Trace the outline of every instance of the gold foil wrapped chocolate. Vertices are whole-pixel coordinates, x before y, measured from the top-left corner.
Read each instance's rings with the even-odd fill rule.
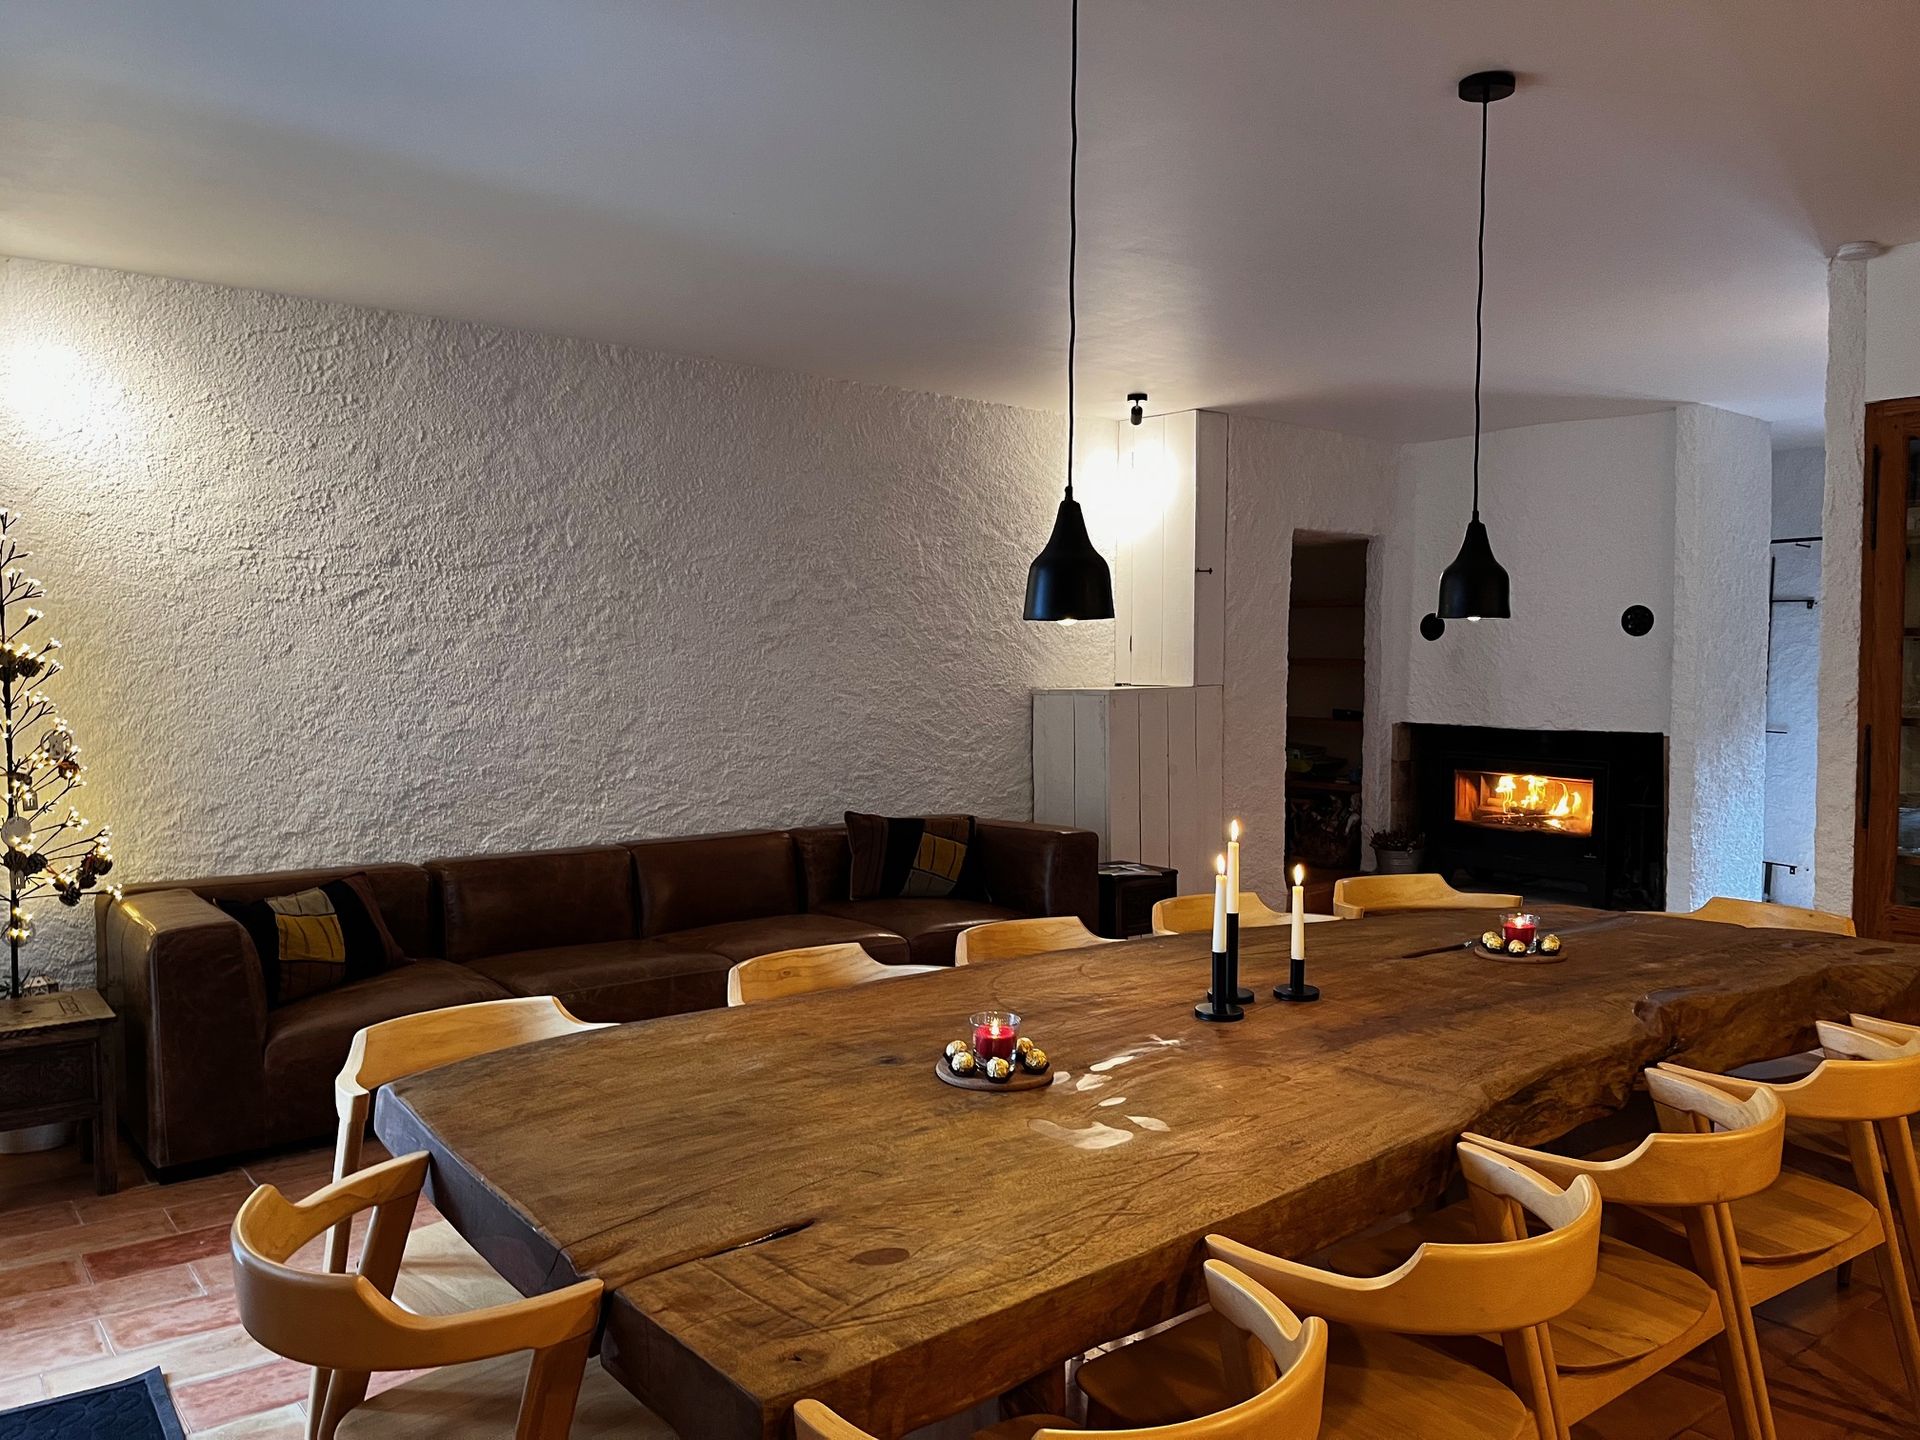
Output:
[[[976,1074],[980,1068],[978,1059],[970,1049],[963,1047],[956,1052],[948,1053],[947,1060],[950,1070],[957,1075],[964,1076]]]
[[[1035,1075],[1044,1074],[1049,1067],[1050,1062],[1044,1051],[1035,1046],[1030,1046],[1019,1052],[1018,1059],[1021,1067],[1026,1073]]]
[[[1022,1055],[1034,1049],[1034,1043],[1031,1038],[1023,1035],[1018,1038],[1015,1043],[1015,1055]]]
[[[1562,947],[1562,942],[1558,934],[1548,934],[1539,941],[1539,948],[1542,953],[1549,954],[1557,954]]]
[[[1480,938],[1480,942],[1485,949],[1496,951],[1504,949],[1505,943],[1504,938],[1500,932],[1495,930],[1487,930]]]
[[[1010,1079],[1013,1069],[1011,1062],[1005,1058],[996,1056],[989,1059],[985,1062],[984,1072],[988,1080],[995,1083],[1004,1083]]]
[[[971,1052],[971,1046],[967,1040],[955,1040],[948,1043],[944,1052],[945,1056],[950,1060],[962,1052]]]
[[[1507,953],[1518,956],[1528,953],[1527,943],[1523,940],[1516,938],[1506,942],[1505,947]]]

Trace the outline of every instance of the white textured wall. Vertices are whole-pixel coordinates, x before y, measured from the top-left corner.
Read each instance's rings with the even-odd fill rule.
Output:
[[[1108,626],[1032,626],[1019,619],[1026,566],[1050,527],[1063,460],[1061,417],[412,316],[86,269],[13,260],[0,269],[0,502],[22,511],[72,668],[59,687],[93,768],[90,805],[112,821],[126,879],[378,859],[830,819],[846,807],[1029,814],[1029,687],[1106,683],[1112,674]],[[39,968],[91,973],[85,912],[49,914],[32,958]]]
[[[1402,484],[1414,523],[1412,607],[1398,627],[1411,636],[1406,719],[1417,722],[1532,728],[1664,732],[1668,727],[1673,636],[1674,412],[1537,426],[1490,433],[1482,438],[1482,512],[1494,553],[1511,577],[1514,619],[1451,623],[1440,640],[1427,643],[1413,628],[1437,604],[1439,577],[1458,551],[1471,507],[1471,438],[1405,446],[1401,455]],[[1645,637],[1630,637],[1620,628],[1620,613],[1637,602],[1654,610],[1656,627]]]
[[[1773,897],[1784,904],[1815,905],[1819,639],[1821,611],[1796,604],[1770,605],[1772,628],[1768,668],[1765,829],[1765,859],[1798,866],[1797,874],[1776,868]],[[1819,535],[1825,476],[1824,448],[1808,447],[1774,452],[1772,463],[1772,534],[1775,540]],[[1773,591],[1780,597],[1820,595],[1821,543],[1773,545]]]
[[[1676,410],[1672,715],[1669,730],[1668,907],[1692,909],[1714,896],[1758,899],[1761,887],[1765,802],[1767,564],[1771,526],[1770,430],[1765,421],[1706,406],[1686,405]]]
[[[1243,863],[1246,888],[1283,895],[1288,619],[1293,537],[1301,531],[1327,536],[1370,537],[1366,634],[1368,707],[1363,735],[1363,823],[1369,828],[1387,823],[1391,731],[1404,692],[1405,638],[1400,624],[1408,573],[1396,487],[1395,446],[1234,415],[1229,433],[1225,680],[1225,794],[1228,813],[1242,817],[1249,828]]]
[[[1829,265],[1825,461],[1819,660],[1818,788],[1814,847],[1819,860],[1815,891],[1817,906],[1836,913],[1853,914],[1854,856],[1860,726],[1858,701],[1864,499],[1864,409],[1867,399],[1867,332],[1870,265],[1881,262],[1835,261]],[[1909,312],[1920,321],[1920,302]]]

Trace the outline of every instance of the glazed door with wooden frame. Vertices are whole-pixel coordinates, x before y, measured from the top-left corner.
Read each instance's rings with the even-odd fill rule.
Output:
[[[1862,636],[1855,898],[1855,922],[1862,936],[1920,940],[1920,397],[1878,402],[1867,407],[1862,585]]]

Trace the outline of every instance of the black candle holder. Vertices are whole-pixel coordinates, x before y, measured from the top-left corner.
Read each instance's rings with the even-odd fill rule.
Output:
[[[1223,1023],[1238,1021],[1244,1018],[1244,1011],[1236,1001],[1229,999],[1223,1005],[1216,997],[1231,996],[1237,988],[1232,982],[1229,952],[1216,950],[1211,956],[1211,985],[1206,999],[1194,1008],[1195,1017],[1204,1021]]]
[[[1288,984],[1275,987],[1274,994],[1277,999],[1290,1002],[1305,1003],[1317,1001],[1321,993],[1318,987],[1305,983],[1305,959],[1296,957],[1290,960]]]
[[[1235,994],[1236,1003],[1242,1007],[1253,1004],[1258,998],[1253,990],[1239,984],[1239,940],[1240,918],[1237,912],[1229,912],[1226,917],[1227,929],[1228,984]],[[1210,989],[1207,997],[1210,1002],[1215,993]]]

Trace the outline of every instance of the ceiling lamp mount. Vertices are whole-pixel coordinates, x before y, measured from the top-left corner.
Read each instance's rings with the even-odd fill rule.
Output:
[[[1071,0],[1070,91],[1070,151],[1068,213],[1067,469],[1065,490],[1049,541],[1029,567],[1024,619],[1070,624],[1083,620],[1109,620],[1115,616],[1111,576],[1107,561],[1092,544],[1081,509],[1073,494],[1075,431],[1074,417],[1077,322],[1077,179],[1079,139],[1078,116],[1078,38],[1079,0]]]
[[[1148,401],[1149,397],[1145,391],[1130,392],[1127,397],[1130,407],[1129,417],[1131,425],[1138,427],[1143,423],[1144,415],[1144,404]]]
[[[1436,616],[1440,620],[1463,618],[1475,622],[1483,618],[1510,618],[1510,584],[1508,574],[1494,556],[1479,507],[1484,341],[1485,257],[1488,150],[1488,111],[1491,104],[1514,95],[1517,82],[1512,71],[1481,71],[1460,79],[1458,90],[1461,100],[1481,106],[1481,145],[1475,322],[1473,493],[1472,512],[1460,550],[1441,578]]]

